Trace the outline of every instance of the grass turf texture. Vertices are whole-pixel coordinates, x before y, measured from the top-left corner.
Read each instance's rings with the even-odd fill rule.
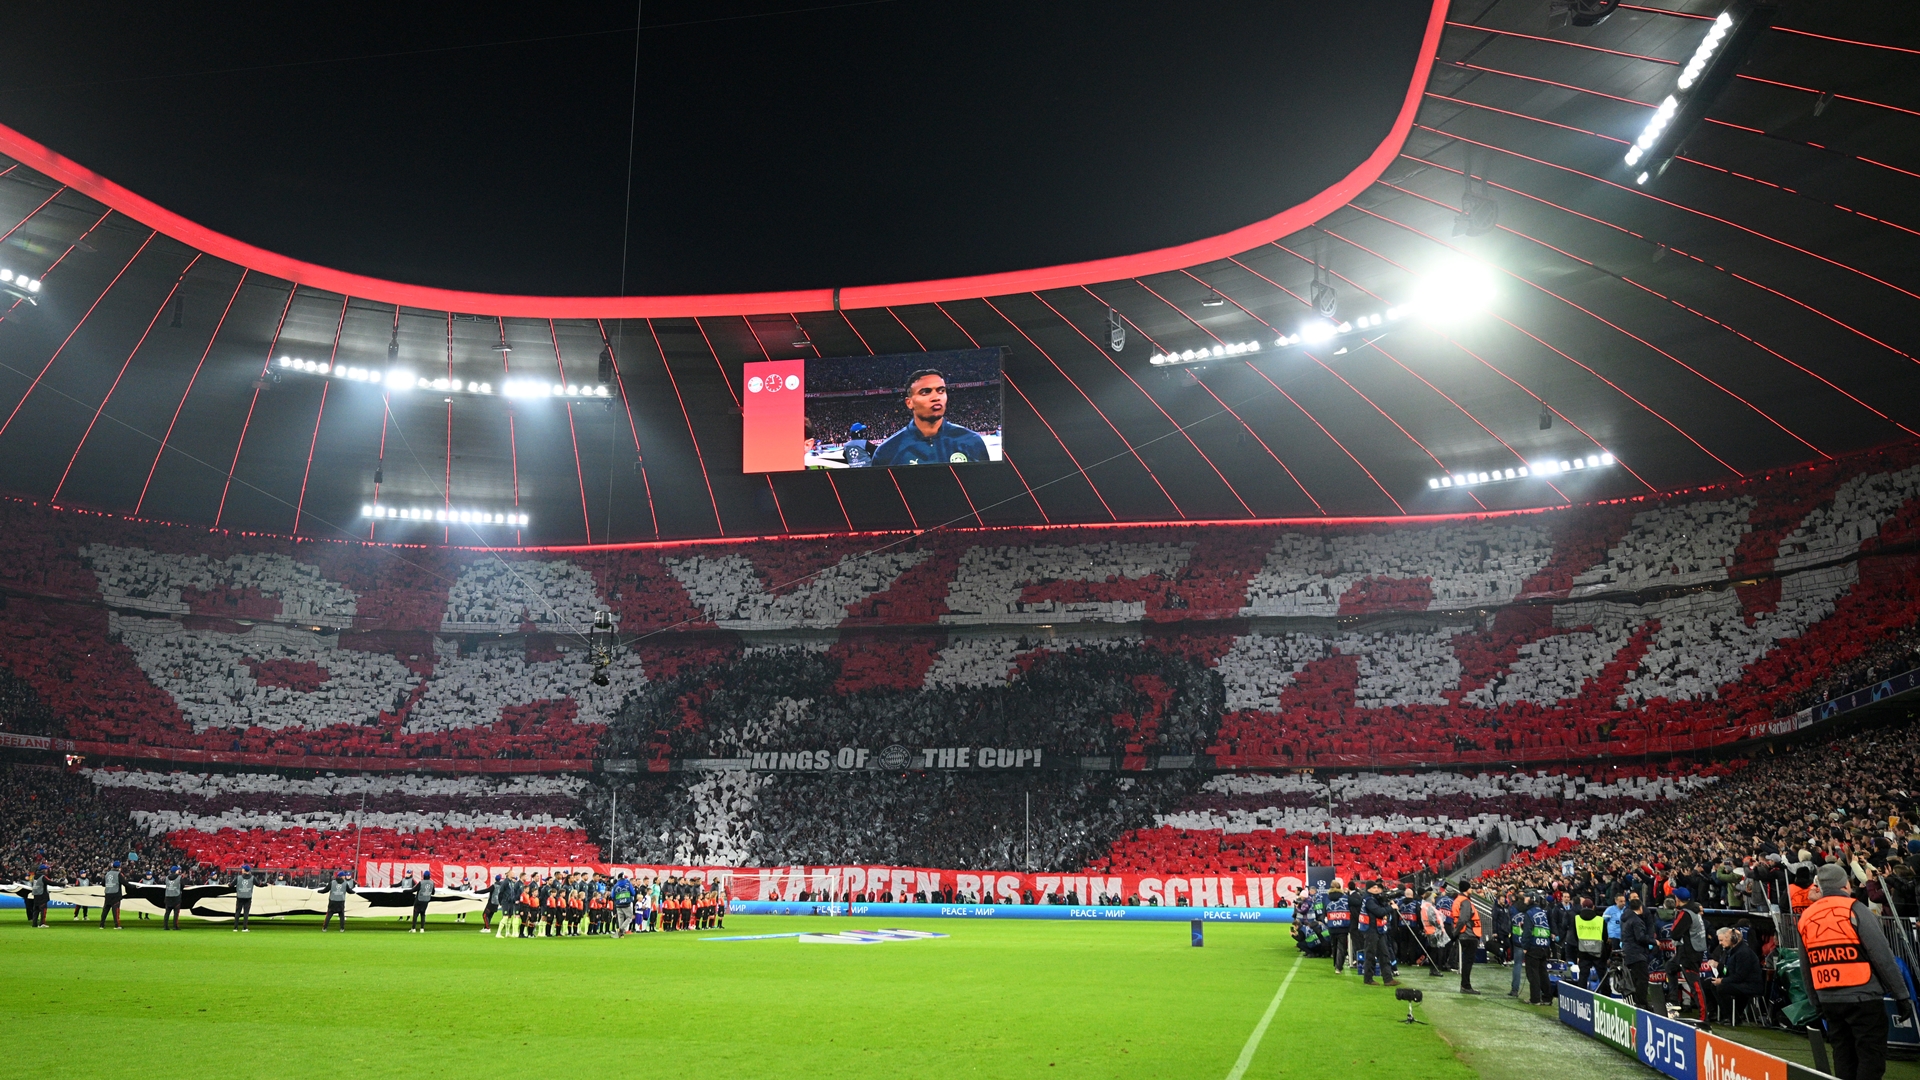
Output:
[[[1298,955],[1284,927],[1209,925],[1204,949],[1190,948],[1186,925],[894,920],[889,925],[948,933],[950,938],[860,946],[804,944],[792,939],[711,942],[709,936],[876,927],[859,919],[731,917],[725,930],[632,937],[500,941],[443,918],[426,934],[408,934],[391,918],[357,920],[348,934],[320,933],[313,920],[262,921],[249,935],[190,919],[177,934],[134,919],[119,933],[57,918],[45,933],[12,919],[0,925],[0,1041],[15,1072],[69,1069],[75,1060],[270,1060],[286,1072],[323,1064],[362,1076],[437,1076],[506,1068],[528,1075],[660,1067],[752,1077],[1226,1077]],[[1432,1027],[1403,1025],[1391,990],[1332,975],[1328,961],[1303,961],[1244,1076],[1314,1079],[1389,1072],[1398,1080],[1473,1078]]]

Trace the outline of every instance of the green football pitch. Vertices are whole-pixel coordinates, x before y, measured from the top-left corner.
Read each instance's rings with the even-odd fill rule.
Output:
[[[30,930],[17,915],[0,923],[0,1039],[10,1071],[28,1074],[108,1063],[300,1073],[319,1066],[355,1076],[544,1075],[683,1073],[737,1077],[1338,1077],[1382,1073],[1402,1080],[1475,1077],[1431,1026],[1405,1026],[1391,990],[1332,975],[1327,961],[1300,960],[1284,927],[1209,925],[1204,948],[1191,948],[1186,924],[887,920],[884,925],[949,934],[944,938],[857,946],[803,943],[793,938],[710,942],[712,936],[881,928],[880,922],[844,918],[730,917],[726,930],[604,938],[497,940],[443,917],[426,934],[407,934],[393,918],[359,919],[348,933],[321,933],[312,919],[264,920],[248,935],[190,919],[177,934],[132,918],[124,931],[100,931],[55,911],[50,930]]]

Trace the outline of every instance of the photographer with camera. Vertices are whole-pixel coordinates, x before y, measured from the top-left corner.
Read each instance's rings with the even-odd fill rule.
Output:
[[[1389,956],[1389,932],[1397,913],[1381,894],[1382,885],[1378,880],[1368,884],[1360,918],[1364,952],[1361,962],[1361,973],[1365,984],[1372,985],[1374,972],[1379,972],[1385,985],[1397,985],[1393,963]]]
[[[1481,916],[1473,900],[1473,887],[1471,881],[1462,881],[1458,894],[1453,901],[1453,917],[1457,938],[1457,963],[1460,974],[1460,993],[1478,995],[1471,983],[1472,971],[1481,942],[1484,936]]]

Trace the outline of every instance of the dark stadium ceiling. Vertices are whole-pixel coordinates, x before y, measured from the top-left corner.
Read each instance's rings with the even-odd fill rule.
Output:
[[[379,526],[382,540],[554,544],[929,526],[1441,514],[1544,506],[1710,483],[1915,436],[1920,417],[1920,24],[1908,4],[1786,2],[1667,173],[1638,189],[1620,160],[1726,0],[1622,6],[1599,27],[1550,29],[1548,0],[1479,0],[1452,6],[1406,138],[1380,175],[1275,239],[1190,262],[887,306],[819,299],[692,317],[539,317],[497,306],[396,307],[377,283],[350,296],[208,252],[215,242],[136,206],[109,211],[78,171],[17,165],[0,180],[0,266],[45,279],[34,306],[17,302],[0,321],[0,488],[28,497],[176,521],[320,537],[368,534],[358,515],[380,475],[382,501],[527,512],[526,530]],[[740,363],[797,356],[795,319],[824,356],[1006,345],[1008,467],[741,475]],[[930,274],[1024,270],[1043,260],[1119,255],[1198,237],[1186,224],[1229,230],[1313,201],[1291,185],[1308,163],[1245,156],[1294,110],[1338,126],[1345,106],[1308,104],[1307,52],[1362,65],[1422,14],[1404,5],[1284,53],[1232,47],[1252,37],[1218,26],[1214,53],[1169,43],[1163,56],[1115,60],[1109,121],[1145,124],[1163,99],[1121,94],[1120,82],[1165,90],[1217,152],[1175,160],[1123,141],[1098,173],[1195,172],[1278,193],[1272,204],[1190,207],[1091,249],[1058,232],[1004,261],[922,264]],[[1441,327],[1407,326],[1341,354],[1319,346],[1179,368],[1153,367],[1152,354],[1284,335],[1306,318],[1315,258],[1326,263],[1345,315],[1405,301],[1422,281],[1486,264],[1498,289],[1486,313]],[[262,379],[270,355],[384,366],[395,326],[403,364],[468,380],[517,375],[593,383],[604,334],[618,357],[618,398],[529,404],[415,391],[384,410],[377,387],[297,375]],[[529,135],[539,117],[507,117],[476,134],[495,169],[544,201],[551,173],[580,173],[578,139]],[[476,277],[429,280],[438,259],[403,278],[460,288],[481,282],[553,238],[511,215],[474,223],[458,257]],[[100,147],[113,166],[76,148],[89,134],[33,127],[13,94],[0,93],[0,121],[180,214],[191,204],[140,188],[133,150]],[[803,128],[737,125],[764,160],[796,174],[822,167],[836,123],[820,118]],[[1572,476],[1435,492],[1429,477],[1604,452],[1623,466]],[[436,210],[397,202],[317,243],[405,254],[372,238]],[[291,113],[256,136],[291,154],[335,123]],[[1484,235],[1455,235],[1466,171],[1499,216]],[[996,160],[985,174],[1025,198],[1022,161]],[[1105,348],[1109,305],[1129,327],[1123,353]],[[757,252],[810,235],[795,217]],[[890,5],[829,13],[864,28]],[[1405,60],[1396,86],[1368,88],[1377,101],[1407,98]],[[1349,176],[1365,147],[1312,181]],[[971,41],[1014,40],[1020,29],[1005,22]],[[237,239],[271,249],[273,237],[234,229]]]
[[[1339,5],[1233,0],[1192,7],[1147,1],[930,3],[926,0],[650,0],[636,42],[634,0],[551,5],[400,4],[331,4],[321,18],[305,6],[148,5],[107,21],[85,5],[15,4],[0,16],[0,121],[194,222],[293,258],[375,277],[462,290],[554,296],[747,292],[921,281],[1125,255],[1216,235],[1280,212],[1332,184],[1370,154],[1392,126],[1420,52],[1432,0],[1350,0]],[[630,245],[624,245],[630,117],[634,147]]]

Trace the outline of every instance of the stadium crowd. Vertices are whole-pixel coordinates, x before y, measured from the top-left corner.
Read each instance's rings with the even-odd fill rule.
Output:
[[[1656,907],[1668,899],[1753,912],[1804,907],[1793,890],[1806,888],[1821,865],[1841,865],[1874,905],[1887,903],[1907,916],[1920,915],[1913,866],[1920,835],[1912,817],[1920,802],[1920,724],[1907,720],[1895,726],[1872,728],[1822,744],[1802,745],[1755,761],[1688,799],[1652,809],[1626,826],[1596,838],[1570,838],[1537,848],[1502,867],[1486,881],[1493,888],[1540,889],[1599,901],[1631,890]]]
[[[69,881],[100,872],[117,859],[161,868],[180,860],[182,854],[161,837],[134,821],[83,776],[73,775],[56,766],[17,762],[0,765],[0,880],[21,881],[42,864],[56,880]]]

